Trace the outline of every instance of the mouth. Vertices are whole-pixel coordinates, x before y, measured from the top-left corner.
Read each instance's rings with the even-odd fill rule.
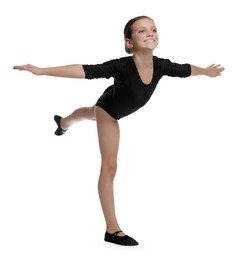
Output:
[[[148,40],[144,40],[144,42],[153,43],[156,41],[153,39],[146,39]]]

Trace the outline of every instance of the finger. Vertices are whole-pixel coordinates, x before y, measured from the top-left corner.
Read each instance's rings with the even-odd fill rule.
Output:
[[[26,68],[26,66],[24,65],[17,65],[19,66],[14,66],[13,69],[25,70]]]
[[[221,71],[222,72],[225,70],[224,67],[222,67],[218,69],[216,75],[219,76],[221,75]]]
[[[217,69],[217,73],[220,73],[224,71],[224,68],[222,67],[218,68]]]

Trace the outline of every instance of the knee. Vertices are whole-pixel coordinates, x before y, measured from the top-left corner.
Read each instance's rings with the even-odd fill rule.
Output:
[[[92,120],[96,120],[96,115],[95,106],[91,106],[93,107],[87,107],[86,110],[87,116]]]
[[[115,162],[102,162],[101,169],[101,173],[105,174],[111,177],[112,178],[114,178],[116,174],[117,170],[117,163]]]

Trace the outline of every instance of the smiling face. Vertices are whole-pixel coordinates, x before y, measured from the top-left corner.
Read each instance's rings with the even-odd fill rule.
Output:
[[[156,27],[154,21],[148,18],[143,18],[138,20],[133,24],[131,29],[132,29],[131,39],[126,38],[125,41],[126,48],[133,49],[133,52],[140,51],[138,52],[143,52],[152,51],[157,47],[159,42],[159,38]]]

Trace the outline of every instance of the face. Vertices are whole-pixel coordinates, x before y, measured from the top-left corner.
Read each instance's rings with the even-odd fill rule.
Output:
[[[153,51],[158,45],[159,41],[159,37],[157,31],[157,29],[153,20],[147,18],[143,18],[135,22],[132,26],[132,39],[126,39],[126,43],[129,48],[134,48],[134,51]]]

